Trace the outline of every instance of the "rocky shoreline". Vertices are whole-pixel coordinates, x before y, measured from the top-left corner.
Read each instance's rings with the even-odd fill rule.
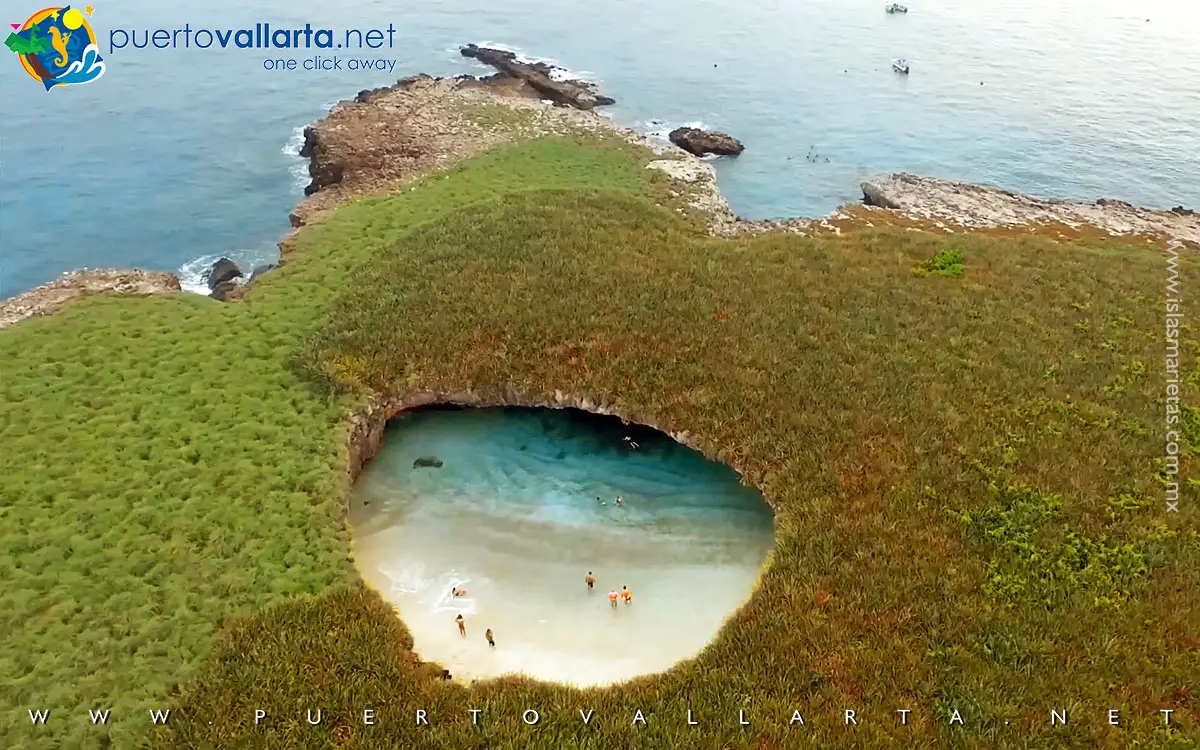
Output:
[[[182,292],[179,279],[173,273],[136,270],[94,269],[85,268],[61,274],[58,278],[0,302],[0,329],[7,328],[32,317],[52,314],[76,298],[93,294],[106,293],[129,295],[150,295],[177,294]]]
[[[576,81],[546,63],[525,63],[508,51],[466,45],[461,53],[497,68],[495,76],[438,78],[420,74],[399,80],[395,85],[360,92],[355,98],[337,104],[326,117],[306,128],[301,155],[309,160],[310,181],[303,200],[289,216],[294,230],[280,242],[280,263],[286,262],[298,230],[344,202],[364,195],[402,193],[411,182],[497,146],[532,137],[587,132],[616,135],[660,155],[646,166],[669,174],[692,207],[707,217],[711,234],[726,237],[775,232],[803,234],[840,233],[862,227],[893,226],[943,232],[977,231],[1042,234],[1061,239],[1113,236],[1163,244],[1172,238],[1200,251],[1200,215],[1181,206],[1168,211],[1147,209],[1107,198],[1089,204],[1034,197],[999,188],[907,174],[874,177],[862,183],[863,203],[845,204],[827,217],[747,221],[734,213],[717,187],[715,168],[695,153],[740,154],[743,144],[725,133],[673,132],[673,145],[621,126],[595,112],[595,108],[614,101],[587,82]],[[179,281],[173,274],[130,270],[80,270],[0,302],[0,330],[36,315],[51,314],[77,296],[98,293],[137,294],[179,294]],[[224,267],[217,285],[209,285],[217,299],[236,300],[243,292],[242,270]],[[254,277],[270,269],[255,269]]]
[[[992,186],[979,185],[902,173],[867,180],[862,186],[865,205],[897,212],[910,218],[949,221],[964,229],[989,229],[1020,226],[1059,225],[1075,228],[1092,227],[1114,236],[1155,236],[1190,242],[1200,250],[1200,214],[1180,206],[1167,211],[1146,209],[1123,201],[1102,198],[1092,203],[1074,202],[1035,197]]]

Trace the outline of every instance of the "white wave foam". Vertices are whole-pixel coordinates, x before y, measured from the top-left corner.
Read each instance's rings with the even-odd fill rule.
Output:
[[[282,153],[289,156],[298,157],[304,142],[304,136],[305,126],[296,126],[293,130],[290,136],[281,149]]]
[[[599,83],[599,78],[594,72],[588,71],[580,71],[559,67],[550,72],[550,76],[553,80],[560,81],[568,80],[595,83]]]
[[[293,179],[291,190],[292,194],[302,194],[309,182],[308,165],[307,159],[300,157],[300,152],[303,146],[305,126],[298,126],[293,129],[291,136],[280,150],[283,154],[292,158],[293,162],[289,165],[288,170]]]
[[[241,281],[245,282],[254,268],[277,262],[277,247],[267,244],[258,248],[234,250],[223,254],[202,256],[184,263],[176,272],[182,291],[206,296],[211,292],[204,277],[214,263],[224,256],[235,262],[244,275]]]
[[[440,594],[435,599],[432,609],[436,612],[449,612],[466,614],[474,614],[477,608],[475,599],[468,596],[454,596],[450,591],[460,585],[469,583],[470,579],[459,576],[455,571],[451,570],[448,576],[442,577],[440,584]]]
[[[688,127],[706,130],[710,130],[713,128],[702,121],[691,121],[680,123],[674,123],[663,120],[655,119],[648,119],[640,125],[640,129],[649,137],[669,142],[669,133],[673,130],[679,127]]]
[[[522,57],[522,52],[521,48],[512,46],[499,42],[486,40],[476,43],[476,46],[497,49],[513,53],[517,55],[520,60]]]
[[[583,70],[579,71],[568,68],[555,58],[530,56],[526,54],[521,48],[492,41],[477,42],[477,46],[497,49],[513,53],[518,61],[527,64],[535,64],[540,63],[552,66],[553,70],[549,74],[550,78],[556,81],[564,81],[569,80],[595,84],[599,84],[603,82],[595,72]],[[477,62],[477,66],[481,66],[490,70],[490,67]]]
[[[379,570],[390,583],[390,594],[395,595],[416,596],[418,602],[429,606],[431,612],[448,612],[469,615],[477,612],[476,601],[473,597],[465,596],[456,597],[451,593],[453,589],[470,582],[471,578],[464,578],[453,569],[443,574],[434,576],[430,575],[424,562],[415,561],[408,564],[400,563],[380,566]]]
[[[380,571],[391,581],[391,593],[410,594],[419,593],[429,588],[432,584],[426,577],[424,565],[418,561],[414,566],[398,570],[389,566],[381,566]]]
[[[204,256],[185,263],[179,268],[176,274],[179,278],[182,291],[204,295],[208,295],[210,291],[205,281],[204,276],[208,270],[221,256]]]

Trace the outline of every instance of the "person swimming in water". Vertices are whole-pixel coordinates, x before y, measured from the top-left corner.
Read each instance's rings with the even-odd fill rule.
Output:
[[[628,590],[627,586],[623,586],[621,594],[623,600],[626,605],[630,605],[632,600],[632,592]]]
[[[485,637],[489,644],[489,647],[494,648],[495,644],[492,631],[489,627],[485,633]]]
[[[461,636],[466,638],[465,621],[462,614],[460,612],[455,619]]]
[[[585,579],[589,592],[594,589],[595,580],[592,571],[589,571]]]
[[[610,606],[615,610],[617,608],[618,594],[616,590],[611,590],[608,593],[608,598],[610,602]]]
[[[467,593],[466,588],[452,587],[452,596],[457,598],[458,597],[464,597]]]

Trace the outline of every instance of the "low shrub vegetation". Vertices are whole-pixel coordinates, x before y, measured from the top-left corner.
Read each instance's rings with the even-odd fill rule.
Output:
[[[923,265],[923,270],[930,274],[951,277],[961,277],[964,272],[964,260],[961,251],[954,249],[945,249],[938,252],[934,258]]]

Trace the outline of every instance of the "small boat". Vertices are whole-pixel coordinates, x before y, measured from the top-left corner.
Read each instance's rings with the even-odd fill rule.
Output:
[[[905,6],[900,4],[892,3],[885,6],[886,13],[907,13],[909,9]]]
[[[899,73],[907,75],[910,71],[909,65],[905,57],[899,57],[894,59],[892,64],[893,70]]]

